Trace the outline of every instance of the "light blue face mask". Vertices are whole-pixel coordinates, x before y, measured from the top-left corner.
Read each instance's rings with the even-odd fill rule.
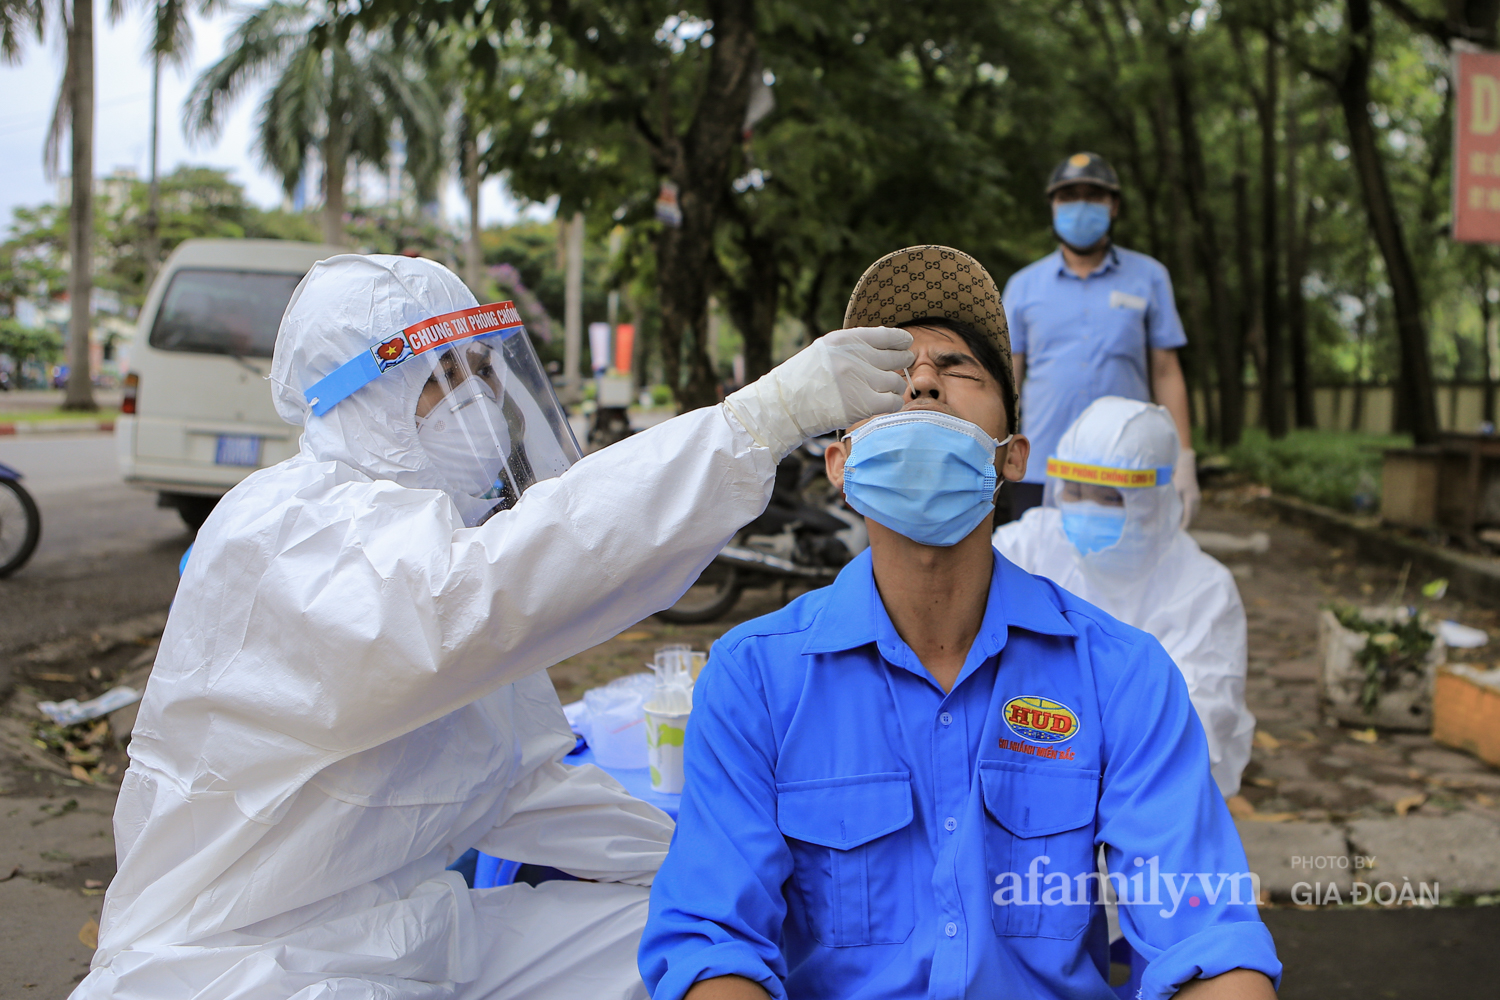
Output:
[[[1126,525],[1127,513],[1124,507],[1105,505],[1090,501],[1078,501],[1061,503],[1061,520],[1064,533],[1081,554],[1085,555],[1112,547],[1120,542]]]
[[[921,544],[939,547],[953,546],[969,535],[992,510],[998,475],[994,463],[995,450],[1010,441],[998,442],[973,423],[945,413],[926,410],[912,410],[877,417],[850,434],[853,445],[844,470],[844,492],[849,503],[857,512]]]
[[[1108,233],[1111,224],[1109,203],[1080,200],[1053,206],[1054,229],[1064,242],[1074,249],[1082,251],[1090,249]]]

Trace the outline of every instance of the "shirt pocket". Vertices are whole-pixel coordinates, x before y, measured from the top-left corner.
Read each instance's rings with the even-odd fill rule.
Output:
[[[1070,939],[1078,936],[1090,921],[1098,890],[1094,858],[1094,828],[1100,773],[1092,769],[1036,766],[999,761],[980,761],[979,774],[985,810],[984,839],[986,870],[991,891],[993,925],[997,935]]]
[[[777,784],[777,823],[790,848],[794,860],[793,890],[800,899],[808,933],[823,946],[840,947],[901,943],[911,934],[915,920],[911,833],[913,802],[909,772],[891,772]]]
[[[1104,309],[1101,320],[1104,350],[1108,354],[1116,357],[1141,358],[1147,349],[1147,314],[1149,300],[1146,296],[1135,291],[1111,290],[1108,309]]]

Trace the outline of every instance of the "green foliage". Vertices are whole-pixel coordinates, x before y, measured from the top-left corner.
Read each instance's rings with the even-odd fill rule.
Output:
[[[1271,440],[1262,429],[1248,429],[1239,445],[1225,453],[1231,467],[1278,492],[1340,510],[1357,510],[1356,496],[1365,495],[1364,505],[1378,505],[1383,448],[1410,447],[1410,437],[1329,431],[1291,431],[1285,439]]]
[[[1367,635],[1365,644],[1355,657],[1367,674],[1361,692],[1362,707],[1367,714],[1373,712],[1382,693],[1395,688],[1404,674],[1425,674],[1425,659],[1432,647],[1436,637],[1425,627],[1420,614],[1409,615],[1403,622],[1364,618],[1357,608],[1335,604],[1329,608],[1344,628]]]
[[[62,354],[62,336],[55,330],[24,327],[14,319],[0,319],[0,354],[5,354],[18,361],[22,361],[34,358],[47,363],[55,362]]]
[[[224,55],[197,78],[187,101],[186,124],[191,135],[214,135],[221,128],[230,107],[249,85],[269,75],[273,81],[259,109],[256,147],[265,164],[279,176],[289,194],[308,170],[311,152],[316,150],[324,164],[335,163],[337,180],[342,181],[344,164],[349,161],[386,168],[398,126],[407,148],[406,168],[417,184],[420,201],[430,198],[438,180],[443,116],[438,100],[410,54],[385,34],[354,29],[338,33],[324,30],[336,10],[321,0],[274,0],[263,7],[250,10],[228,38]]]

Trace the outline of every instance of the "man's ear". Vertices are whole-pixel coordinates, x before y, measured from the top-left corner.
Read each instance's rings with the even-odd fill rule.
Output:
[[[1022,435],[1015,435],[1004,452],[1004,459],[1000,471],[1001,479],[1017,482],[1021,481],[1025,474],[1028,462],[1030,445],[1029,439]]]
[[[841,440],[827,447],[824,452],[825,472],[830,483],[842,491],[844,476],[844,467],[848,457],[849,446],[845,441]]]

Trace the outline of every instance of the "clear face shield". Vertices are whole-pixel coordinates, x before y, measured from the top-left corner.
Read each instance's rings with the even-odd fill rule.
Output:
[[[512,506],[535,482],[558,476],[582,456],[564,412],[511,302],[448,313],[412,326],[363,353],[306,392],[315,415],[320,415],[369,381],[415,367],[426,373],[411,416],[435,486],[449,494],[470,526]]]

